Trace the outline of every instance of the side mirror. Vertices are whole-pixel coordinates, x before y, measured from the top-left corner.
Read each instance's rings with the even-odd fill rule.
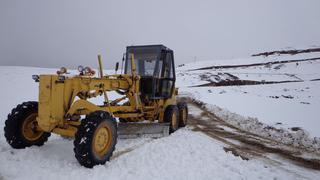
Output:
[[[117,62],[115,66],[115,72],[117,72],[119,68],[119,62]]]

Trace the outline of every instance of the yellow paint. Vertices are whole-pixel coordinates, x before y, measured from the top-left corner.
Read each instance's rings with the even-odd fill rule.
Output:
[[[111,146],[112,138],[111,128],[109,126],[106,122],[104,122],[99,125],[94,133],[92,145],[93,153],[94,153],[99,156],[104,156]]]
[[[23,121],[21,130],[22,132],[23,137],[29,141],[35,141],[39,139],[42,136],[43,132],[44,131],[41,131],[37,130],[37,126],[36,121],[37,113],[32,113],[34,114],[31,114]]]
[[[100,72],[101,76],[99,78],[86,75],[71,77],[65,77],[65,80],[61,81],[59,79],[59,75],[40,75],[39,96],[39,109],[37,121],[39,127],[37,128],[47,132],[52,132],[66,136],[73,137],[77,129],[76,126],[80,125],[80,115],[85,115],[98,110],[108,112],[116,117],[125,118],[129,121],[134,121],[153,120],[157,119],[161,122],[163,122],[164,111],[167,106],[176,104],[176,98],[177,90],[175,87],[172,97],[165,100],[161,99],[153,100],[146,105],[140,100],[140,76],[136,75],[136,71],[134,63],[133,63],[131,75],[127,74],[102,76],[102,71]],[[114,91],[117,90],[122,90],[128,92],[122,97],[110,103],[107,98],[105,99],[109,102],[98,105],[89,102],[88,99],[103,95],[110,91]],[[118,103],[126,99],[128,100],[130,105],[119,105]],[[134,56],[132,56],[131,62],[134,62]]]

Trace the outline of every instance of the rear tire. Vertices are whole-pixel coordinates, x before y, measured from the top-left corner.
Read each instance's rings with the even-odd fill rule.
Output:
[[[50,133],[37,130],[38,125],[36,119],[38,115],[38,102],[31,101],[20,104],[15,108],[12,111],[8,116],[8,118],[5,122],[4,133],[6,139],[10,146],[17,149],[21,149],[35,145],[38,146],[42,146],[48,139],[51,134]]]
[[[179,114],[179,127],[185,127],[187,124],[188,114],[188,110],[187,103],[183,102],[179,102],[177,106],[178,106]]]
[[[112,155],[113,151],[115,150],[115,146],[117,142],[117,127],[116,120],[109,114],[103,111],[97,111],[88,115],[81,123],[75,135],[74,146],[74,150],[75,156],[79,163],[87,168],[91,168],[96,165],[100,164],[104,164],[109,160]]]
[[[169,105],[166,109],[164,115],[164,122],[170,122],[170,128],[169,132],[172,133],[178,129],[179,127],[179,114],[178,107],[175,105]]]

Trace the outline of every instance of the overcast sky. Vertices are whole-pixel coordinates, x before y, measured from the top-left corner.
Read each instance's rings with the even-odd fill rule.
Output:
[[[198,60],[224,59],[249,56],[250,54],[270,49],[300,46],[320,45],[320,0],[185,0],[39,0],[0,0],[0,65],[21,65],[45,67],[59,67],[64,66],[76,68],[79,64],[97,67],[97,53],[103,56],[105,68],[110,69],[114,67],[115,62],[120,60],[127,45],[163,44],[174,50],[177,64]]]

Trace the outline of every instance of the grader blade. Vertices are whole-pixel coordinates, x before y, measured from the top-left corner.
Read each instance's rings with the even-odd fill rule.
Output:
[[[164,137],[169,135],[169,131],[170,123],[119,123],[118,126],[118,138],[123,139],[139,138],[140,137],[157,138]]]

